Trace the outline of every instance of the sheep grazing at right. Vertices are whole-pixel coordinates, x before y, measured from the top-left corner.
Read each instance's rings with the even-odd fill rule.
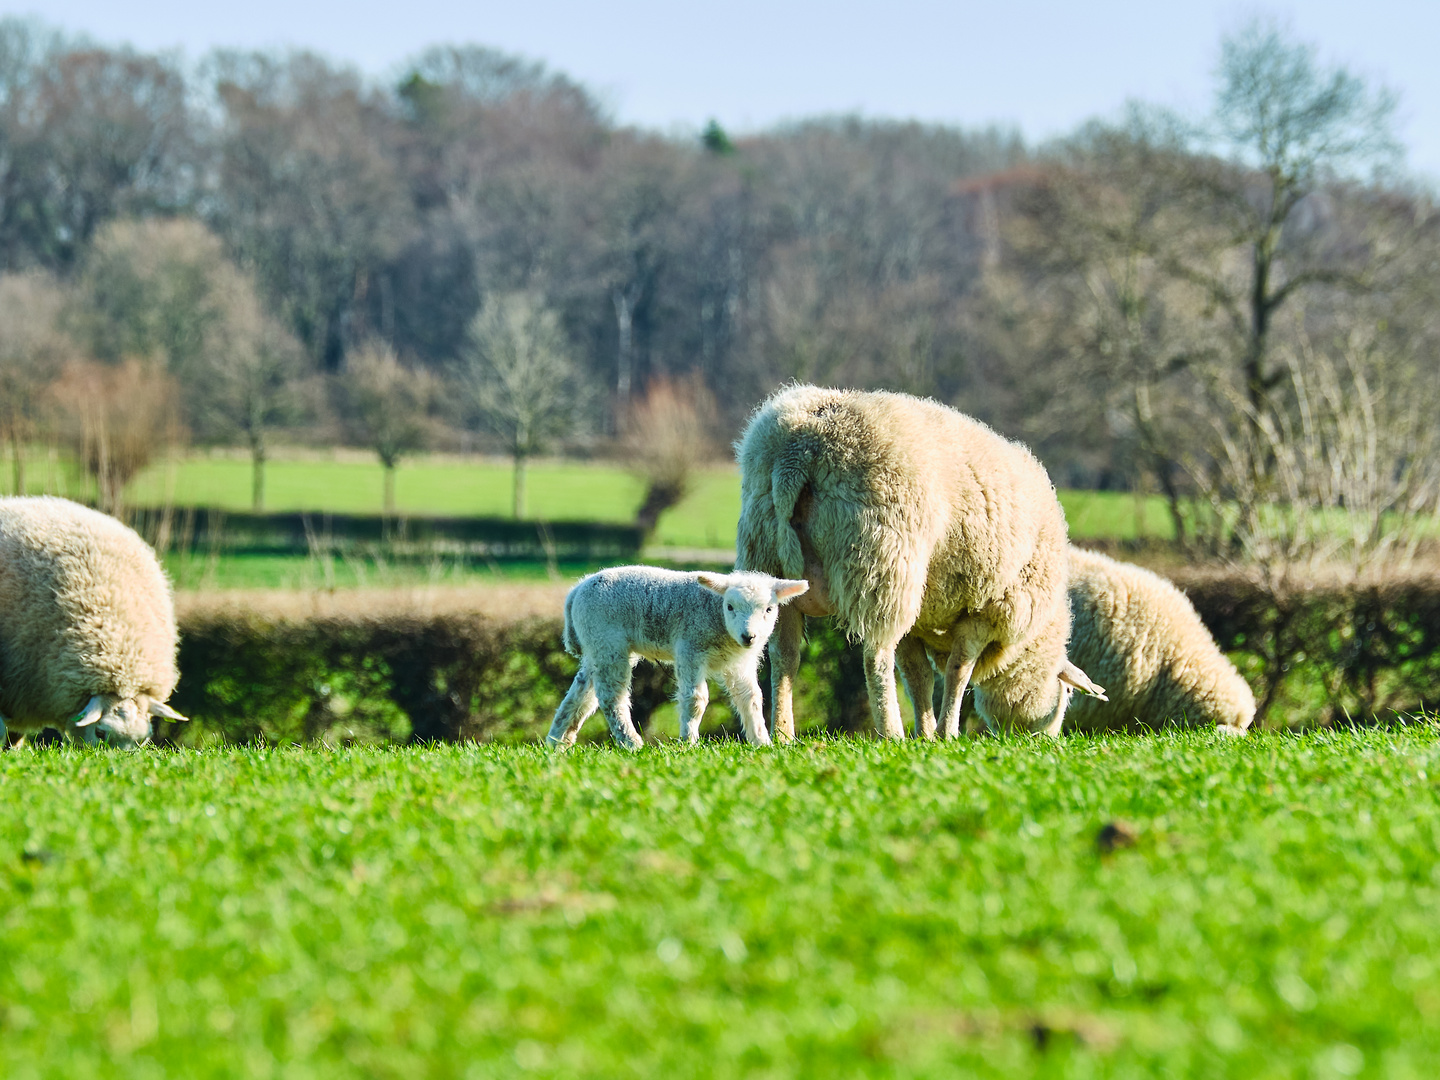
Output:
[[[1068,648],[1069,656],[1108,687],[1109,702],[1076,700],[1066,717],[1065,728],[1086,731],[1115,730],[1146,731],[1168,726],[1211,727],[1228,734],[1244,734],[1254,719],[1256,704],[1252,689],[1220,649],[1183,593],[1164,578],[1142,568],[1073,547],[1069,554],[1073,630]]]
[[[53,728],[70,737],[122,747],[139,746],[151,738],[151,717],[185,720],[165,703],[178,679],[176,655],[178,641],[170,586],[152,550],[136,533],[112,517],[64,499],[49,497],[0,497],[0,746],[4,746],[6,725],[23,733]]]
[[[1071,660],[1106,685],[1107,698],[1078,698],[1064,713],[1065,730],[1149,732],[1168,726],[1216,729],[1226,734],[1245,734],[1257,709],[1251,688],[1222,653],[1185,596],[1169,582],[1147,570],[1071,546],[1069,554],[1072,629],[1067,651]],[[992,728],[1007,729],[1023,724],[1028,712],[1021,697],[1023,686],[1007,674],[975,687],[974,711]],[[901,664],[919,725],[933,727],[933,661],[939,659],[914,637],[901,642]],[[1042,662],[1048,647],[1030,648],[1015,667],[1022,669]]]
[[[876,728],[885,738],[903,738],[894,674],[896,657],[918,677],[926,646],[948,656],[942,724],[947,737],[958,736],[961,696],[969,683],[1009,676],[1014,698],[1031,730],[1058,733],[1071,688],[1104,693],[1064,654],[1070,615],[1066,599],[1066,528],[1062,509],[1045,470],[1028,450],[947,406],[901,394],[839,390],[795,384],[772,395],[753,415],[737,447],[742,485],[737,567],[809,581],[809,594],[782,611],[772,644],[773,726],[778,738],[794,738],[793,687],[803,635],[802,615],[834,615],[863,646],[868,697]]]
[[[556,714],[546,742],[561,748],[573,745],[585,720],[599,707],[617,744],[634,751],[643,743],[631,720],[629,697],[632,668],[641,657],[674,665],[677,675],[681,741],[692,744],[698,740],[699,723],[708,702],[708,677],[722,678],[752,745],[769,745],[757,676],[758,661],[784,604],[806,591],[808,583],[752,573],[717,574],[676,572],[641,565],[602,570],[581,580],[567,593],[564,609],[564,647],[582,663]]]

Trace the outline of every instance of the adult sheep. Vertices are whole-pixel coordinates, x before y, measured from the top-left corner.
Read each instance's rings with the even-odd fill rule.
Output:
[[[887,738],[903,738],[894,674],[897,646],[909,635],[915,640],[901,660],[913,662],[920,642],[947,655],[943,725],[948,737],[958,734],[961,695],[972,678],[979,684],[1007,672],[1031,643],[1043,643],[1039,663],[1016,672],[1030,728],[1058,732],[1070,686],[1100,691],[1064,654],[1070,618],[1065,598],[1066,522],[1044,467],[1024,447],[1003,438],[984,425],[938,403],[897,393],[846,391],[795,384],[778,392],[757,408],[736,448],[741,469],[742,507],[737,540],[737,568],[810,581],[809,591],[782,611],[771,644],[774,730],[778,738],[793,738],[793,680],[798,667],[804,616],[834,615],[862,645],[868,694],[876,729]]]
[[[1065,719],[1066,729],[1144,731],[1166,726],[1213,727],[1230,734],[1244,734],[1254,719],[1256,704],[1252,689],[1218,647],[1186,596],[1167,580],[1143,568],[1072,547],[1069,556],[1073,629],[1068,649],[1071,658],[1108,687],[1109,702],[1076,701]]]
[[[1255,702],[1251,688],[1222,653],[1185,596],[1169,582],[1147,570],[1071,546],[1068,553],[1072,630],[1066,652],[1072,661],[1106,685],[1107,700],[1078,698],[1063,715],[1066,730],[1146,732],[1168,726],[1213,727],[1228,734],[1244,734],[1254,718]],[[1004,729],[1024,722],[1025,710],[1016,706],[1012,680],[1003,676],[975,688],[975,711],[992,726]],[[932,670],[922,654],[923,667],[903,668],[919,725],[933,725]],[[1016,666],[1038,662],[1034,651]],[[914,639],[906,639],[901,648],[917,648]]]
[[[111,517],[64,499],[49,497],[0,497],[0,746],[7,725],[22,733],[54,728],[72,737],[124,747],[142,744],[151,737],[151,716],[185,720],[165,703],[177,682],[177,635],[170,586],[150,547],[133,531]]]

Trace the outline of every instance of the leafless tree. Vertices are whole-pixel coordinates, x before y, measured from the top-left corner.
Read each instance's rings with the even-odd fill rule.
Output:
[[[423,370],[402,363],[389,345],[376,338],[362,343],[347,356],[345,370],[336,386],[352,436],[375,451],[383,467],[383,506],[385,515],[395,514],[395,469],[402,457],[426,445],[432,425],[429,419],[437,387],[433,376]]]
[[[22,495],[26,489],[26,458],[29,442],[37,433],[46,401],[46,389],[68,362],[76,358],[79,350],[72,339],[61,330],[61,316],[67,297],[58,281],[40,270],[27,273],[0,275],[0,436],[8,441],[13,458],[14,492]]]
[[[586,398],[585,389],[573,360],[570,346],[554,312],[545,306],[542,297],[532,292],[510,292],[487,297],[471,326],[469,346],[456,363],[455,375],[467,408],[504,442],[514,464],[512,510],[516,519],[525,516],[525,470],[528,459],[542,451],[557,437],[575,430]]]
[[[715,399],[697,373],[679,380],[661,376],[652,379],[643,397],[633,404],[622,439],[623,452],[632,470],[645,482],[646,491],[635,520],[648,534],[653,532],[662,513],[680,502],[688,492],[695,470],[713,458],[716,449],[713,428],[716,414]]]

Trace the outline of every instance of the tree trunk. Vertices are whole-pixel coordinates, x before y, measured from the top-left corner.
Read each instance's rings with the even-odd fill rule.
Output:
[[[265,495],[265,474],[266,450],[262,443],[252,440],[252,511],[257,514],[264,513]]]
[[[515,519],[519,520],[524,516],[525,508],[526,459],[524,455],[517,455],[514,458],[513,477],[512,514]]]
[[[616,430],[621,430],[628,415],[633,378],[633,324],[634,306],[638,298],[638,290],[633,284],[623,289],[616,288],[611,291],[617,326]]]
[[[18,422],[11,425],[10,431],[13,456],[14,482],[15,482],[14,494],[18,496],[26,494],[25,487],[26,479],[23,441],[21,437],[20,426]]]
[[[395,513],[395,467],[393,463],[387,462],[383,464],[383,511],[385,516],[393,517]]]

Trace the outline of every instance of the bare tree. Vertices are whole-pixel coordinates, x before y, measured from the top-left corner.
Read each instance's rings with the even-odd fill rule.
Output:
[[[386,515],[395,514],[395,469],[402,457],[425,446],[431,427],[429,416],[434,400],[436,387],[434,378],[425,371],[403,364],[389,345],[376,338],[362,343],[348,355],[344,374],[337,386],[353,436],[375,451],[383,467],[383,508]]]
[[[69,321],[94,356],[113,362],[126,355],[156,356],[179,384],[182,405],[192,433],[203,441],[243,439],[252,455],[252,503],[257,512],[263,509],[267,429],[299,415],[295,386],[305,359],[293,337],[263,310],[253,278],[227,259],[219,240],[198,221],[183,218],[114,221],[100,230],[85,262]]]
[[[75,358],[78,348],[59,326],[66,297],[60,284],[46,273],[36,272],[0,275],[0,437],[8,440],[13,458],[14,492],[23,495],[26,489],[26,454],[44,409],[46,388],[58,375],[65,363]]]
[[[571,348],[555,313],[544,305],[540,295],[529,292],[512,292],[488,296],[472,323],[469,344],[456,365],[456,378],[468,408],[491,430],[503,440],[514,464],[512,511],[517,519],[525,514],[525,468],[527,460],[547,447],[555,438],[574,430],[585,398],[584,387],[571,355]]]
[[[124,487],[156,457],[178,441],[182,430],[178,415],[174,382],[157,361],[128,358],[117,365],[84,360],[71,362],[51,388],[52,399],[60,415],[60,431],[70,444],[76,459],[96,481],[99,508],[118,516],[123,513]]]
[[[715,456],[715,442],[712,432],[716,410],[713,396],[697,373],[685,378],[656,377],[652,379],[643,398],[633,404],[622,439],[623,452],[631,468],[646,484],[646,491],[635,521],[648,535],[654,531],[661,513],[680,502],[688,492],[695,470]]]

